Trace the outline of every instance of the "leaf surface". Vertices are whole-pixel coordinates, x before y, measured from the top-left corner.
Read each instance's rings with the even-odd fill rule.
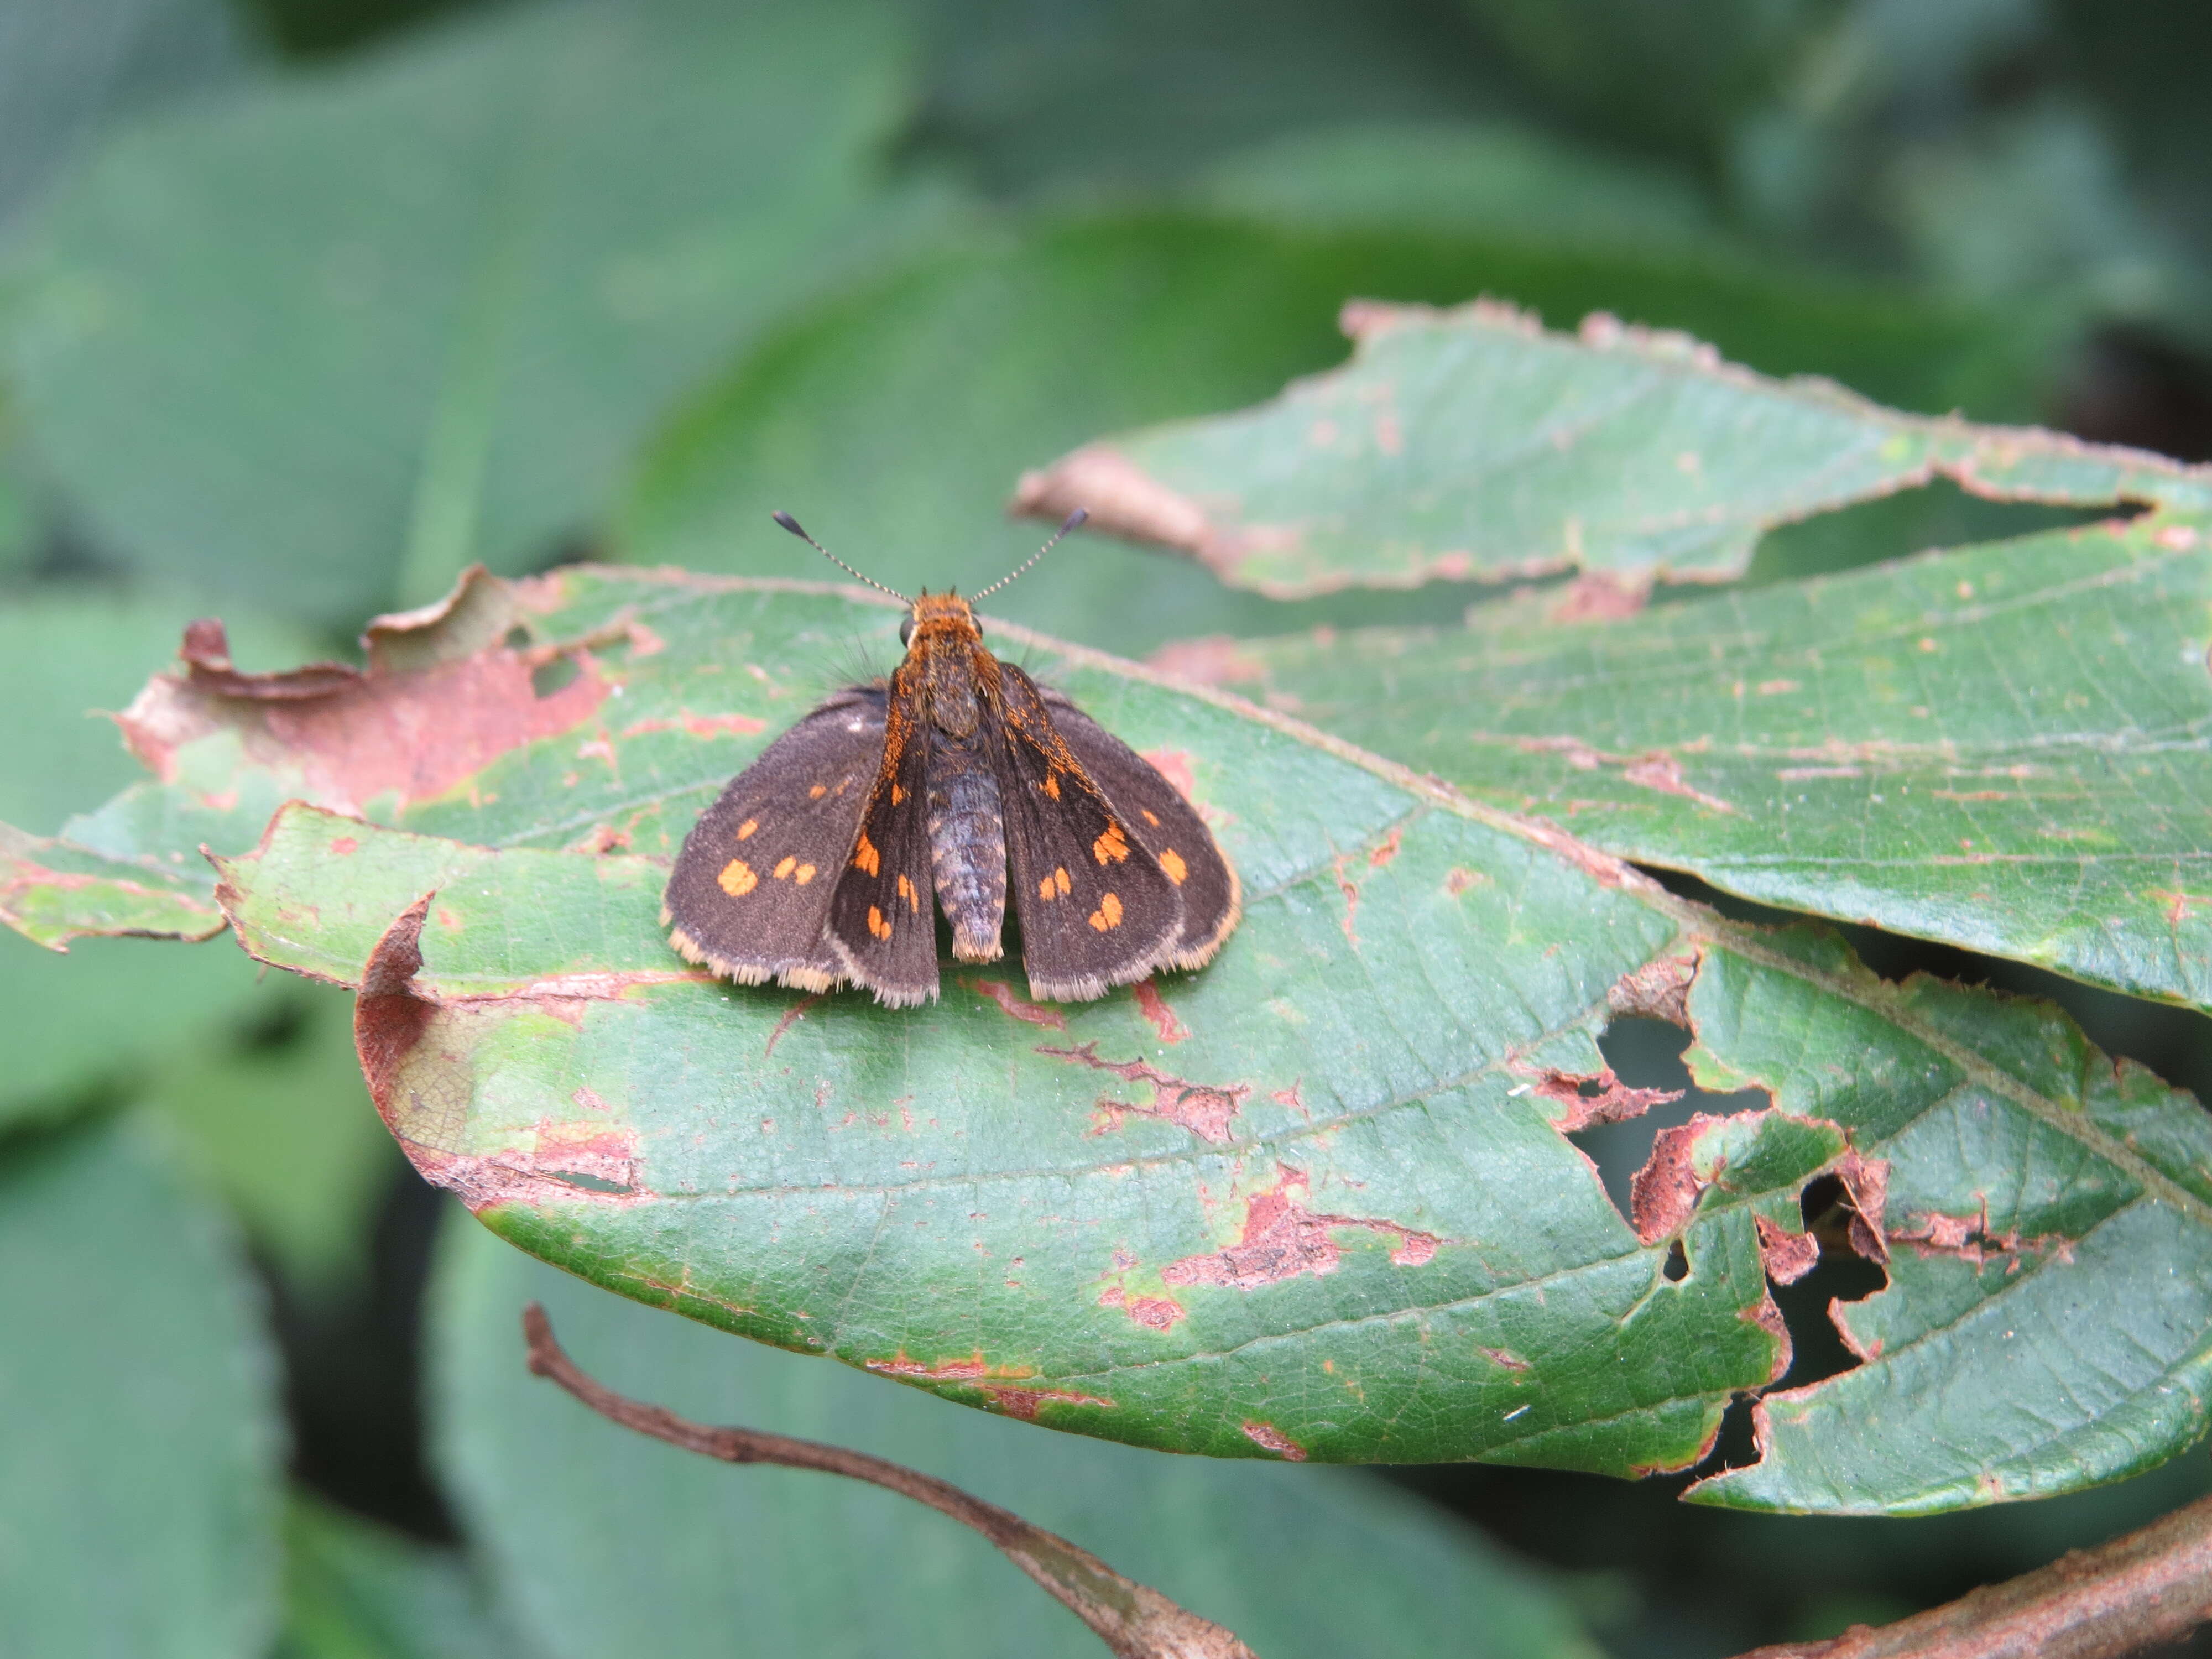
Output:
[[[1472,612],[1464,629],[1360,632],[1247,643],[1219,654],[1218,670],[1241,689],[1285,700],[1309,718],[1504,807],[1542,814],[1618,855],[1690,871],[1718,887],[1764,902],[1956,944],[2136,994],[2212,1006],[2212,520],[2164,514],[1950,551],[1590,624],[1555,620],[1541,600]]]
[[[758,1650],[862,1658],[893,1651],[925,1659],[984,1653],[1090,1659],[1098,1641],[982,1541],[903,1498],[817,1473],[720,1465],[645,1440],[591,1414],[523,1368],[517,1316],[526,1300],[544,1301],[564,1339],[602,1380],[695,1417],[833,1442],[923,1468],[1096,1552],[1114,1566],[1229,1627],[1271,1659],[1373,1651],[1595,1658],[1562,1585],[1510,1560],[1454,1520],[1358,1475],[1171,1460],[989,1419],[794,1358],[728,1342],[592,1291],[465,1225],[447,1230],[434,1304],[438,1432],[464,1509],[516,1624],[550,1659],[622,1659],[642,1650],[680,1659],[726,1655],[735,1628]]]
[[[1000,625],[994,631],[1189,788],[1244,878],[1247,920],[1211,968],[1074,1007],[1031,1002],[1013,963],[949,973],[942,1001],[918,1012],[708,981],[673,956],[654,919],[665,860],[720,781],[808,704],[823,644],[858,635],[888,657],[897,612],[849,591],[575,568],[500,590],[528,624],[459,659],[532,705],[590,686],[567,729],[525,738],[428,796],[379,795],[381,824],[305,804],[286,808],[252,851],[222,860],[222,901],[248,950],[278,966],[363,988],[356,1028],[374,1096],[409,1157],[512,1242],[632,1297],[1056,1427],[1186,1451],[1319,1460],[1489,1459],[1630,1473],[1702,1458],[1732,1397],[1782,1378],[1790,1352],[1765,1277],[1806,1265],[1801,1194],[1818,1176],[1858,1183],[1863,1251],[1895,1262],[2021,1182],[2048,1180],[2062,1195],[2035,1225],[2054,1258],[2033,1278],[1992,1278],[1984,1297],[2065,1297],[2081,1365],[2134,1353],[2087,1423],[2039,1414],[2061,1355],[2009,1346],[1995,1323],[1926,1351],[1934,1376],[1973,1381],[1980,1413],[1947,1429],[1986,1485],[1908,1480],[1921,1444],[1842,1395],[1810,1444],[1889,1447],[1856,1486],[1824,1488],[1792,1474],[1778,1430],[1763,1503],[1784,1507],[1924,1509],[2097,1483],[2172,1453],[2204,1426],[2197,1369],[2212,1319],[2188,1297],[2212,1234],[2189,1171],[2206,1133],[2195,1103],[2138,1076],[2106,1103],[2110,1067],[2055,1011],[1965,992],[1933,1048],[1927,1007],[1813,947],[1723,923],[1536,820],[1514,820],[1287,721]],[[1562,1131],[1642,1106],[1608,1072],[1593,1039],[1621,1009],[1693,1024],[1710,1060],[1775,1091],[1775,1112],[1720,1120],[1666,1144],[1626,1217]],[[1912,1209],[1882,1215],[1873,1168],[1971,1085],[2027,1116],[1970,1159],[1920,1165]],[[2157,1346],[2142,1342],[2136,1259],[2088,1248],[2121,1211],[2161,1222]],[[1774,1071],[1762,1043],[1809,1055],[1833,1039],[1890,1091],[1881,1098]],[[325,753],[279,752],[258,702],[230,709],[229,753],[343,785]],[[428,665],[375,672],[339,695],[368,722],[454,672]],[[1849,1316],[1939,1322],[1954,1292],[1896,1268],[1893,1287]],[[1713,988],[1779,1012],[1738,1030],[1705,1012]],[[575,677],[543,695],[507,658],[573,661]],[[2035,1043],[2073,1062],[2008,1084]]]
[[[1946,476],[1987,494],[2063,504],[2148,501],[2201,510],[2212,502],[2212,475],[2137,452],[2094,447],[2056,434],[1899,415],[1822,382],[1772,383],[1723,364],[1712,348],[1592,315],[1574,340],[1544,332],[1531,316],[1486,301],[1448,312],[1354,301],[1343,314],[1356,351],[1346,367],[1293,385],[1274,401],[1237,413],[1149,428],[1085,446],[1022,482],[1015,507],[1044,518],[1087,505],[1101,526],[1182,550],[1232,585],[1286,599],[1357,585],[1409,587],[1436,578],[1489,580],[1577,569],[1638,591],[1656,579],[1721,582],[1741,574],[1762,532],[1792,520]]]
[[[129,1120],[11,1146],[0,1179],[0,1395],[14,1431],[0,1438],[0,1593],[11,1648],[31,1654],[123,1655],[167,1659],[264,1652],[277,1621],[282,1433],[271,1356],[258,1326],[254,1282],[219,1212],[182,1179],[163,1139]]]

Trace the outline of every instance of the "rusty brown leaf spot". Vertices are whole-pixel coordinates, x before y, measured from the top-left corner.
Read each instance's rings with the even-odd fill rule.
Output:
[[[1030,1385],[1026,1379],[1034,1376],[1034,1368],[1017,1365],[991,1365],[983,1359],[980,1349],[966,1358],[927,1364],[911,1359],[902,1348],[893,1358],[865,1360],[866,1370],[919,1381],[959,1383],[980,1391],[992,1407],[1024,1420],[1034,1420],[1043,1404],[1058,1403],[1113,1409],[1115,1402],[1109,1398]]]
[[[1642,893],[1659,894],[1662,889],[1625,861],[1592,848],[1548,821],[1515,815],[1507,815],[1524,837],[1549,849],[1604,886]]]
[[[1174,1123],[1217,1146],[1230,1141],[1231,1123],[1253,1090],[1249,1084],[1218,1085],[1196,1083],[1158,1071],[1141,1060],[1117,1063],[1099,1058],[1096,1040],[1069,1049],[1040,1045],[1035,1053],[1085,1066],[1151,1087],[1153,1097],[1148,1104],[1101,1097],[1096,1104],[1113,1125],[1127,1114],[1159,1118]]]
[[[1243,641],[1227,635],[1215,635],[1169,642],[1157,648],[1146,659],[1147,665],[1163,672],[1205,685],[1227,685],[1265,680],[1268,674],[1264,660],[1250,651]]]
[[[992,980],[963,980],[959,981],[967,988],[994,1003],[1004,1013],[1018,1020],[1053,1030],[1065,1030],[1066,1022],[1064,1014],[1056,1008],[1022,999],[1006,982]]]
[[[350,665],[332,662],[314,663],[276,673],[246,673],[234,668],[229,653],[225,626],[218,618],[200,618],[187,623],[179,654],[190,684],[208,694],[244,700],[281,701],[320,697],[356,684],[364,677]]]
[[[374,948],[367,964],[356,1002],[355,1032],[357,1053],[370,1093],[387,1124],[397,1134],[398,1126],[394,1110],[395,1081],[402,1066],[420,1043],[434,1013],[434,1005],[415,995],[412,983],[422,965],[420,936],[434,894],[426,894],[392,923]]]
[[[173,780],[178,750],[220,730],[237,732],[250,759],[278,771],[298,768],[316,805],[356,813],[379,796],[397,795],[402,803],[442,793],[516,746],[574,729],[596,710],[609,691],[586,651],[574,653],[580,672],[567,686],[541,698],[531,683],[541,653],[511,649],[496,641],[464,656],[439,656],[424,640],[419,651],[388,647],[366,673],[329,663],[272,675],[243,675],[230,667],[220,623],[199,622],[187,631],[183,675],[156,675],[118,720],[128,744],[158,778]],[[421,665],[395,668],[385,665],[394,659]],[[394,641],[412,636],[412,628],[392,632]]]
[[[1727,1120],[1699,1112],[1685,1123],[1658,1131],[1647,1162],[1631,1179],[1632,1223],[1641,1242],[1649,1246],[1675,1233],[1686,1224],[1709,1182],[1693,1167],[1696,1140],[1709,1128]]]
[[[1155,981],[1148,979],[1133,986],[1134,999],[1140,1012],[1152,1025],[1162,1043],[1173,1044],[1187,1040],[1191,1033],[1162,997]]]
[[[1549,612],[1549,621],[1560,623],[1617,620],[1638,614],[1646,606],[1653,586],[1650,575],[1626,576],[1608,571],[1588,572],[1569,583]]]
[[[1170,1297],[1131,1297],[1118,1285],[1103,1292],[1097,1300],[1099,1306],[1122,1310],[1133,1322],[1162,1332],[1188,1316],[1181,1304]]]
[[[1389,1259],[1400,1266],[1420,1266],[1432,1260],[1441,1242],[1435,1235],[1385,1220],[1311,1212],[1292,1194],[1308,1188],[1305,1173],[1279,1164],[1277,1186],[1250,1196],[1239,1241],[1218,1251],[1182,1258],[1161,1269],[1161,1280],[1169,1285],[1212,1285],[1249,1291],[1309,1273],[1320,1278],[1339,1270],[1342,1253],[1333,1235],[1337,1229],[1364,1230],[1395,1239]]]
[[[356,1048],[374,1102],[395,1139],[424,1179],[455,1192],[473,1212],[509,1200],[543,1205],[567,1202],[631,1205],[653,1197],[638,1186],[636,1134],[631,1128],[543,1120],[534,1127],[530,1146],[504,1147],[494,1154],[460,1153],[434,1144],[424,1134],[445,1121],[437,1101],[424,1098],[412,1061],[435,1030],[441,1006],[418,993],[415,981],[422,968],[421,935],[434,893],[418,900],[385,932],[366,965],[356,1007]],[[539,1005],[559,1012],[560,998]],[[574,976],[615,980],[622,975]]]
[[[1739,1317],[1746,1322],[1756,1325],[1771,1339],[1774,1346],[1765,1383],[1768,1387],[1781,1381],[1790,1369],[1794,1355],[1793,1343],[1783,1316],[1763,1282],[1756,1302],[1739,1311]]]
[[[1662,956],[1623,975],[1607,990],[1608,1007],[1617,1014],[1651,1017],[1687,1028],[1691,1023],[1687,1005],[1688,991],[1696,976],[1699,959],[1694,955]]]
[[[1292,1462],[1305,1462],[1309,1455],[1305,1448],[1267,1423],[1248,1419],[1240,1425],[1243,1433],[1255,1444]]]
[[[1764,1268],[1769,1279],[1778,1285],[1789,1285],[1805,1277],[1818,1263],[1820,1253],[1819,1241],[1809,1232],[1791,1232],[1762,1215],[1753,1217]]]
[[[1841,1182],[1851,1212],[1847,1237],[1852,1249],[1864,1259],[1884,1263],[1889,1260],[1885,1220],[1889,1165],[1887,1160],[1866,1158],[1852,1148],[1837,1163],[1834,1172]]]
[[[1525,1075],[1535,1075],[1534,1093],[1565,1108],[1548,1121],[1563,1133],[1574,1133],[1595,1125],[1626,1121],[1641,1115],[1653,1106],[1668,1104],[1682,1097],[1683,1091],[1632,1088],[1621,1083],[1608,1066],[1595,1075],[1578,1075],[1551,1068],[1533,1073],[1516,1066]]]

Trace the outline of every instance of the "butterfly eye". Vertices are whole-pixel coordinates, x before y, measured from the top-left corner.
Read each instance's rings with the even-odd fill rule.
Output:
[[[902,647],[909,645],[915,629],[915,619],[910,614],[902,621],[900,629],[899,637]]]

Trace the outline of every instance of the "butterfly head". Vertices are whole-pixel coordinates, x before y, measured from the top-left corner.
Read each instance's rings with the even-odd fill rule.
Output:
[[[926,650],[933,646],[980,643],[981,632],[968,601],[953,592],[933,595],[925,590],[912,604],[900,630],[901,641],[909,651]]]

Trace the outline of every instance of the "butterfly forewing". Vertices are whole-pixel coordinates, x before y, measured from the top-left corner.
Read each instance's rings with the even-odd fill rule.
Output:
[[[687,958],[743,984],[774,978],[808,989],[826,990],[847,975],[823,938],[838,878],[848,858],[883,750],[886,724],[883,692],[856,688],[834,696],[769,747],[702,815],[684,842],[667,887],[663,913],[675,945]]]
[[[1182,904],[1176,887],[1101,791],[1057,729],[1036,685],[1018,668],[999,664],[1003,715],[999,757],[1011,883],[1021,930],[1025,970],[1033,996],[1053,1000],[1085,1000],[1116,985],[1144,978],[1173,955],[1182,937]]]
[[[908,673],[904,669],[894,680],[880,756],[881,764],[830,904],[826,939],[845,975],[869,988],[888,1006],[909,1006],[933,998],[939,990],[935,914],[926,801],[928,733],[915,719],[912,696],[903,693]]]
[[[1181,928],[1170,961],[1175,967],[1194,969],[1210,960],[1236,926],[1242,910],[1238,878],[1194,807],[1160,771],[1051,688],[1037,688],[1061,737],[1133,833],[1176,888],[1182,902]]]

